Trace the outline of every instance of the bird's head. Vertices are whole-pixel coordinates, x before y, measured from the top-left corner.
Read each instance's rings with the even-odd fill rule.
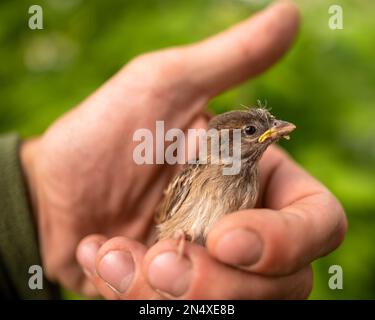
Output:
[[[289,140],[289,135],[296,127],[294,124],[284,121],[276,119],[268,110],[261,108],[252,108],[247,110],[240,110],[227,112],[217,116],[212,119],[209,124],[209,128],[213,128],[220,131],[226,128],[230,133],[230,139],[234,138],[231,132],[235,129],[239,129],[241,133],[241,158],[255,161],[259,159],[268,146],[277,141],[283,137]]]

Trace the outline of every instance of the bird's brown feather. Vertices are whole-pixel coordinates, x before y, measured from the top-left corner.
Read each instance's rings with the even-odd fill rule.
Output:
[[[217,116],[210,121],[209,128],[214,128],[220,132],[224,129],[241,129],[241,168],[238,175],[223,175],[224,162],[218,164],[202,161],[196,164],[185,164],[180,173],[175,177],[167,188],[166,193],[156,217],[158,230],[158,239],[172,238],[178,232],[183,234],[192,240],[203,245],[211,227],[224,215],[235,211],[254,207],[256,202],[259,190],[258,173],[258,162],[262,154],[270,144],[278,140],[279,136],[265,141],[259,141],[259,137],[268,130],[279,123],[267,110],[258,108],[245,111],[233,111]],[[248,136],[245,130],[248,125],[256,126],[256,136]],[[230,149],[235,147],[230,139]],[[211,159],[208,153],[206,161]]]
[[[160,224],[171,218],[178,211],[190,192],[191,188],[192,181],[194,177],[193,172],[198,169],[198,165],[184,165],[183,169],[175,176],[169,185],[165,192],[165,196],[162,201],[159,210],[156,215],[156,223]]]

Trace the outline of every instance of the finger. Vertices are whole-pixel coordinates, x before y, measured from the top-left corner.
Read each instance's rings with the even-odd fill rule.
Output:
[[[96,272],[98,276],[94,279],[96,287],[100,290],[104,297],[111,299],[117,298],[122,299],[161,299],[160,295],[151,288],[145,280],[141,271],[141,267],[144,256],[147,250],[145,246],[138,242],[124,237],[115,237],[104,243],[97,253],[96,260]]]
[[[207,243],[208,249],[213,256],[226,263],[240,266],[254,272],[271,275],[290,274],[319,257],[325,255],[336,248],[342,241],[347,229],[347,223],[344,211],[340,204],[328,190],[303,170],[279,149],[274,149],[267,157],[274,157],[276,165],[267,169],[263,163],[262,168],[270,171],[263,178],[263,183],[267,180],[267,186],[264,191],[263,200],[263,205],[276,210],[262,209],[254,209],[234,213],[226,216],[215,225],[209,234]]]
[[[298,299],[306,298],[311,290],[312,276],[310,267],[306,267],[294,274],[289,276],[271,278],[249,273],[223,264],[214,259],[208,254],[206,249],[193,243],[186,243],[183,257],[177,256],[177,241],[167,240],[158,243],[149,250],[144,260],[143,271],[151,286],[167,298],[178,299]]]
[[[263,171],[261,181],[264,185],[262,199],[263,205],[266,207],[298,215],[302,218],[311,219],[307,222],[320,229],[314,230],[325,237],[321,239],[319,244],[317,245],[320,249],[319,256],[327,254],[338,246],[342,241],[347,230],[347,219],[344,210],[338,201],[327,188],[309,174],[291,159],[287,153],[274,145],[269,151],[262,160],[260,166],[260,170]]]
[[[184,48],[186,74],[191,82],[211,97],[224,90],[256,75],[267,69],[273,64],[285,53],[292,43],[298,30],[299,20],[299,13],[294,5],[286,1],[279,1],[239,24],[217,35],[196,44]]]
[[[83,289],[85,295],[91,297],[101,295],[109,299],[116,299],[117,295],[105,284],[97,274],[96,269],[96,259],[98,252],[100,248],[108,239],[102,235],[98,235],[94,234],[86,237],[80,242],[77,248],[76,252],[76,256],[77,260],[83,271],[86,276],[85,281],[83,285],[84,288],[95,288],[95,295],[89,295],[88,292]]]
[[[310,175],[291,159],[287,153],[278,146],[272,145],[266,150],[259,163],[260,179],[260,183],[262,191],[260,197],[261,203],[262,205],[272,209],[280,209],[310,194],[323,192],[328,190],[324,186]],[[281,186],[288,187],[286,188],[281,188]]]

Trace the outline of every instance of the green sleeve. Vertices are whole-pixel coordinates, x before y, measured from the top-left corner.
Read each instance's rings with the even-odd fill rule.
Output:
[[[39,253],[37,235],[24,178],[19,157],[19,150],[20,140],[16,134],[8,134],[10,135],[0,136],[0,297],[8,299],[47,299],[58,298],[57,288],[52,285],[43,277],[43,289],[29,288],[29,279],[36,272],[29,273],[30,266],[36,265],[40,266],[42,265]]]

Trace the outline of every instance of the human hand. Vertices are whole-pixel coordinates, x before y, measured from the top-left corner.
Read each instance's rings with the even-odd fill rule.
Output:
[[[44,270],[49,279],[58,281],[67,288],[89,295],[97,293],[78,265],[75,256],[76,245],[86,235],[99,233],[107,237],[123,235],[132,240],[147,243],[152,230],[154,209],[162,196],[163,189],[176,169],[168,165],[138,166],[133,162],[132,153],[134,146],[132,135],[137,128],[154,128],[156,119],[164,119],[166,128],[184,128],[205,127],[206,121],[202,111],[209,99],[222,91],[263,71],[275,62],[290,46],[298,27],[298,14],[292,5],[283,2],[219,35],[193,45],[146,54],[133,60],[89,98],[52,125],[42,137],[25,143],[20,152],[30,187],[35,215],[37,219]]]
[[[260,162],[260,173],[262,193],[259,205],[270,209],[251,209],[227,215],[216,224],[208,235],[207,249],[193,243],[187,242],[184,250],[185,256],[181,259],[176,256],[177,244],[175,240],[160,241],[150,249],[136,241],[123,237],[108,239],[101,235],[91,235],[82,241],[77,252],[78,259],[92,281],[104,297],[111,299],[154,299],[170,298],[193,299],[303,299],[308,297],[312,287],[312,276],[310,263],[319,257],[328,254],[340,244],[346,232],[347,224],[343,209],[331,193],[290,159],[287,154],[276,147],[269,147]]]

